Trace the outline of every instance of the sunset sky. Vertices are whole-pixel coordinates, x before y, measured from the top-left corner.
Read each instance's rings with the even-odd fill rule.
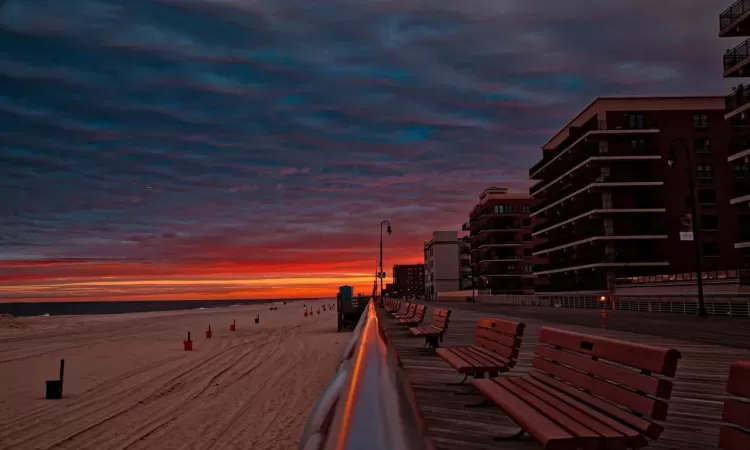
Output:
[[[0,0],[0,119],[0,301],[265,298],[333,296],[339,284],[355,284],[357,291],[369,291],[378,254],[379,221],[389,218],[395,231],[385,239],[385,266],[422,261],[422,244],[432,230],[459,229],[481,190],[490,185],[527,188],[527,168],[541,156],[540,144],[597,95],[726,94],[731,83],[721,79],[721,54],[737,43],[718,40],[718,14],[731,3],[723,0],[557,0],[319,0]]]

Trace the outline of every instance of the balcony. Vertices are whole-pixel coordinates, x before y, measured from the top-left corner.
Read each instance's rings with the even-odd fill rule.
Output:
[[[750,103],[750,90],[744,85],[740,84],[734,89],[732,93],[725,97],[725,119],[729,119],[738,115],[747,110]]]
[[[566,207],[563,214],[558,214],[554,218],[550,218],[542,224],[535,226],[532,233],[534,237],[541,236],[546,238],[550,231],[559,229],[566,226],[574,224],[581,220],[588,220],[599,217],[610,216],[618,220],[618,216],[626,214],[633,220],[639,219],[633,216],[639,214],[661,214],[666,211],[661,201],[648,201],[639,202],[634,205],[612,206],[605,208],[602,204],[600,196],[597,200],[588,202],[581,202],[571,207]],[[654,219],[641,218],[649,221]],[[558,209],[558,212],[563,212]]]
[[[732,192],[730,200],[730,204],[737,204],[746,202],[750,202],[750,179],[744,178],[736,179],[732,182]]]
[[[748,75],[744,72],[747,65],[750,54],[750,39],[743,42],[731,50],[728,50],[723,57],[724,72],[723,75],[725,78],[736,77],[743,77]]]
[[[615,250],[607,253],[604,246],[585,247],[583,251],[576,251],[559,253],[555,258],[549,261],[544,269],[534,273],[538,275],[542,275],[573,270],[595,269],[599,267],[655,267],[667,265],[661,246],[633,246],[626,242],[616,242],[609,247]]]
[[[719,37],[729,37],[746,36],[750,35],[750,21],[748,21],[750,9],[750,1],[746,0],[737,0],[728,8],[720,14]]]
[[[571,182],[570,185],[555,191],[555,195],[548,197],[543,201],[533,207],[531,215],[536,216],[547,211],[551,210],[557,206],[566,206],[568,202],[572,202],[575,198],[589,195],[592,191],[596,190],[616,188],[629,188],[630,190],[638,188],[657,188],[663,186],[664,182],[647,172],[631,173],[613,174],[607,177],[599,177],[595,179],[581,177]]]
[[[728,163],[745,157],[750,156],[750,137],[746,136],[741,137],[734,137],[730,139],[728,147],[729,152]]]
[[[628,115],[626,120],[616,121],[598,121],[595,129],[590,130],[568,145],[564,143],[559,146],[558,149],[545,151],[542,159],[533,165],[529,172],[530,178],[535,179],[539,178],[543,170],[547,169],[553,162],[558,160],[575,149],[582,143],[586,143],[593,147],[598,151],[598,143],[588,139],[590,136],[605,135],[632,135],[656,133],[660,132],[657,122],[651,119],[645,118],[641,115]],[[545,176],[549,177],[551,175],[545,172]]]

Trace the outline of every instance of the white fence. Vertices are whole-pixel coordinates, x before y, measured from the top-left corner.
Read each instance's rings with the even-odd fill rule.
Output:
[[[557,307],[568,308],[603,309],[648,312],[694,314],[698,314],[698,301],[696,295],[612,295],[603,297],[596,295],[538,295],[482,295],[476,296],[476,303],[519,306]],[[722,294],[718,295],[705,295],[704,302],[709,315],[743,317],[750,317],[750,294]]]

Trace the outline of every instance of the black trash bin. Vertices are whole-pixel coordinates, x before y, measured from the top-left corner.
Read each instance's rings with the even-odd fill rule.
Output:
[[[61,380],[46,380],[46,399],[62,399],[62,390],[63,384]]]

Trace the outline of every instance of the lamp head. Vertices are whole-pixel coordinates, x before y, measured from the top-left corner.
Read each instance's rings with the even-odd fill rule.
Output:
[[[390,224],[389,224],[387,228],[387,232],[389,235],[393,232],[392,231]]]

